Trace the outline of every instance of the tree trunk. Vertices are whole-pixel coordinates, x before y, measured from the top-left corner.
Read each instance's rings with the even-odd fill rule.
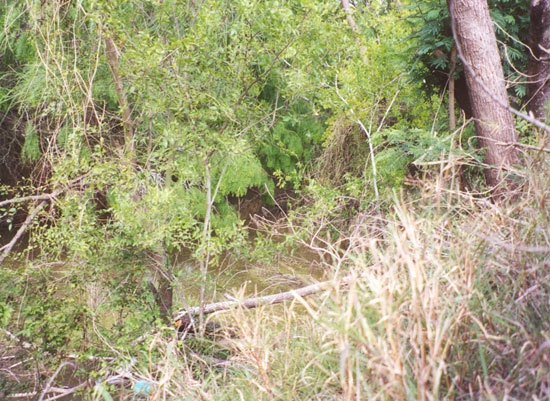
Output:
[[[171,319],[173,300],[173,275],[170,273],[168,256],[165,250],[163,249],[158,251],[149,251],[147,254],[150,261],[149,266],[151,273],[149,276],[149,287],[155,299],[155,301],[159,309],[160,317],[168,324]],[[154,276],[157,276],[156,280],[152,280]]]
[[[530,17],[529,43],[531,50],[529,57],[529,64],[528,73],[530,82],[527,86],[528,103],[526,108],[538,119],[543,121],[547,120],[550,115],[548,100],[550,100],[550,4],[548,0],[531,0],[529,12]]]
[[[501,172],[505,167],[510,166],[519,162],[516,150],[513,145],[517,140],[517,136],[512,115],[509,109],[509,105],[502,68],[491,18],[486,0],[448,0],[449,8],[459,55],[465,65],[465,70],[473,116],[476,120],[476,131],[482,147],[486,149],[485,158],[486,163],[492,167],[485,169],[485,175],[487,183],[499,192],[504,188],[496,188],[502,180]]]

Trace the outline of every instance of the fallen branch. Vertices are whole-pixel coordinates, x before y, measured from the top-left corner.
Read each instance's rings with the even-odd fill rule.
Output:
[[[333,280],[331,280],[292,290],[266,296],[249,298],[242,300],[219,302],[205,305],[203,309],[203,314],[210,314],[216,312],[230,310],[239,307],[248,309],[255,308],[262,305],[272,305],[277,304],[300,297],[305,297],[316,293],[328,288],[333,287],[339,284]],[[177,321],[186,317],[199,315],[201,307],[192,307],[187,310],[179,312],[175,319]],[[356,276],[346,276],[340,281],[339,285],[347,285],[353,280],[357,278]]]
[[[10,242],[1,248],[2,253],[0,256],[0,267],[3,262],[17,242],[37,215],[47,202],[48,201],[44,200],[37,206],[29,214],[24,222]]]
[[[51,401],[62,398],[74,393],[89,384],[87,381],[75,386],[70,388],[66,388],[52,387],[48,390],[47,394],[54,393],[57,395],[50,396],[43,401]],[[14,399],[21,398],[30,399],[37,396],[39,392],[28,392],[26,393],[19,393],[8,395],[7,398]]]
[[[73,362],[69,361],[62,362],[55,372],[50,378],[47,383],[45,388],[42,393],[38,401],[43,401],[44,398],[47,393],[49,393],[55,378],[60,372],[63,368],[63,367],[67,365],[73,367],[76,371],[76,366]],[[77,386],[78,387],[81,385]]]
[[[2,328],[1,330],[9,337],[19,345],[23,347],[25,349],[33,348],[34,350],[34,346],[30,343],[26,342],[22,340],[18,337],[6,329]]]
[[[67,396],[76,392],[83,388],[89,384],[87,381],[85,381],[73,387],[65,389],[52,387],[49,392],[54,392],[58,393],[58,394],[54,396],[50,396],[44,401],[53,401],[62,398],[67,397]]]
[[[40,200],[50,200],[58,196],[62,191],[61,190],[57,190],[50,194],[48,194],[36,195],[16,198],[5,200],[0,202],[0,207],[10,204],[23,202],[35,200],[35,201]]]

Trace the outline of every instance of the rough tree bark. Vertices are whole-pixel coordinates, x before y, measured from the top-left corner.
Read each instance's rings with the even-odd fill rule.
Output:
[[[491,18],[486,0],[448,0],[448,4],[459,55],[465,65],[465,70],[473,116],[475,118],[476,130],[481,146],[486,149],[485,156],[486,163],[492,167],[485,169],[485,175],[487,183],[500,193],[504,188],[498,185],[503,182],[501,173],[503,169],[519,162],[516,150],[513,145],[518,139],[509,105],[505,84],[503,72]]]
[[[532,113],[537,118],[543,121],[548,120],[550,113],[548,101],[550,101],[550,4],[549,0],[531,0],[529,12],[530,17],[529,43],[531,50],[529,57],[529,66],[528,70],[529,80],[527,87],[528,102],[527,106],[527,110]]]

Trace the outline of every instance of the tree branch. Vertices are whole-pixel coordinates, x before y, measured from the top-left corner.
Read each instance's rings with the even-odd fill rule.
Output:
[[[67,361],[64,362],[60,364],[60,365],[55,372],[50,378],[38,401],[42,401],[47,393],[48,393],[51,387],[56,376],[59,374],[63,367],[68,365],[73,367],[76,371],[76,366],[73,362]]]
[[[57,190],[50,194],[37,195],[15,198],[11,199],[2,201],[0,203],[0,207],[4,206],[9,204],[18,203],[34,200],[50,200],[58,196],[62,191],[61,190]]]
[[[27,217],[25,221],[11,241],[6,245],[0,248],[3,252],[0,256],[0,267],[14,246],[43,207],[48,201],[44,200],[38,205],[32,211]]]
[[[269,67],[245,88],[236,102],[233,107],[233,111],[236,111],[238,107],[245,98],[252,87],[269,75],[269,74],[279,60],[282,55],[292,44],[296,40],[297,36],[294,36],[281,50],[276,54]],[[228,117],[218,132],[218,135],[221,135],[225,130],[229,124],[230,119]],[[301,25],[307,17],[308,13],[305,13],[300,24]]]

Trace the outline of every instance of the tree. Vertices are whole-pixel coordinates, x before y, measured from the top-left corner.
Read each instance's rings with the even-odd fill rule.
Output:
[[[509,105],[502,67],[500,60],[491,18],[486,0],[448,0],[448,4],[451,20],[459,54],[465,66],[466,78],[477,134],[480,140],[480,144],[485,150],[485,162],[491,166],[485,170],[486,183],[496,189],[501,181],[501,170],[518,162],[517,150],[512,146],[518,139]]]
[[[531,50],[529,57],[529,68],[528,70],[529,82],[527,89],[528,101],[527,107],[529,111],[533,113],[536,118],[543,120],[548,119],[548,105],[544,105],[550,98],[550,3],[546,0],[531,0],[529,12],[530,16],[529,43]]]

